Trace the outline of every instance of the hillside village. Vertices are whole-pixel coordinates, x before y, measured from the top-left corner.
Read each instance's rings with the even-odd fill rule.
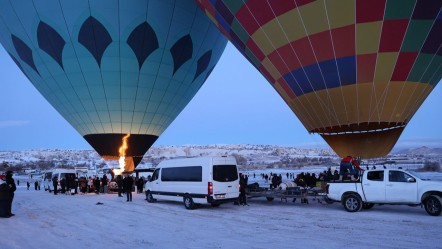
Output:
[[[144,156],[137,168],[149,167],[153,167],[161,161],[165,159],[180,157],[207,156],[234,156],[237,160],[239,167],[244,170],[261,169],[298,169],[302,167],[319,165],[328,166],[335,166],[339,164],[340,158],[330,149],[324,149],[314,148],[310,149],[269,145],[188,145],[184,146],[166,146],[152,147]],[[7,167],[16,171],[21,171],[25,169],[42,170],[60,167],[67,168],[77,168],[100,169],[113,168],[118,163],[115,161],[104,161],[94,150],[59,150],[39,149],[37,150],[9,151],[0,151],[0,171]],[[423,164],[428,161],[440,164],[442,161],[442,148],[435,148],[421,147],[417,148],[404,150],[392,153],[387,157],[368,160],[364,160],[363,164],[369,165],[384,164]]]

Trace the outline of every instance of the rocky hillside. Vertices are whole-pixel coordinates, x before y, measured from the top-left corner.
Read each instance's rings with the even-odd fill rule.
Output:
[[[397,153],[400,154],[404,154],[416,156],[433,156],[442,155],[442,148],[431,148],[424,146],[423,147],[415,148],[411,148],[402,150]]]

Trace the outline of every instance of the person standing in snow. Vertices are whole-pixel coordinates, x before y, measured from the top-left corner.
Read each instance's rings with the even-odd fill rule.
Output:
[[[97,175],[94,181],[94,186],[96,195],[97,194],[99,194],[100,190],[100,186],[101,182],[98,176]]]
[[[52,180],[54,192],[54,195],[57,195],[58,189],[58,177],[56,176],[54,176]]]
[[[239,200],[239,205],[247,205],[248,207],[247,200],[246,189],[248,182],[248,177],[245,175],[241,173],[239,175],[239,182],[240,188],[239,186],[240,191]]]
[[[132,202],[132,187],[134,182],[132,177],[129,175],[127,175],[123,180],[123,189],[126,193],[127,198],[127,202]]]
[[[118,188],[118,196],[120,197],[124,197],[122,196],[123,186],[123,180],[121,175],[117,175],[116,180]]]
[[[102,185],[101,190],[102,188],[102,193],[107,193],[108,191],[108,179],[106,175],[107,174],[104,174],[101,180]]]
[[[6,182],[6,176],[4,175],[0,175],[0,217],[3,218],[9,218],[8,211],[10,195],[10,188],[8,184]]]
[[[14,193],[16,190],[16,186],[15,181],[13,178],[13,172],[11,171],[7,171],[6,174],[6,184],[9,185],[10,191],[10,198],[7,204],[8,204],[7,209],[7,215],[9,216],[13,216],[16,215],[12,213],[12,204],[14,197]]]

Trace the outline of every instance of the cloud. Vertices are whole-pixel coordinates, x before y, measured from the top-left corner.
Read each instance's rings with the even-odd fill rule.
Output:
[[[4,121],[0,121],[0,129],[2,128],[15,127],[22,126],[26,125],[30,123],[30,121],[24,120],[8,120]]]

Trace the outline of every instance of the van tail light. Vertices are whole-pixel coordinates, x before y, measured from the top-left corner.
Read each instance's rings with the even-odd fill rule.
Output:
[[[213,193],[213,186],[212,182],[208,182],[208,195],[214,194]]]

